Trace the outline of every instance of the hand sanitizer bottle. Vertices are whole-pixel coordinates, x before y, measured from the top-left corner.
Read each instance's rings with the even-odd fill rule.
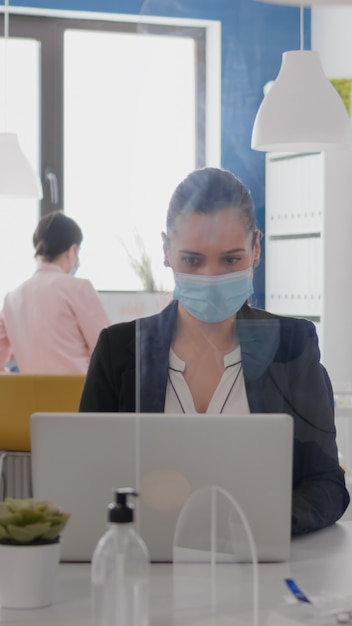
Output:
[[[131,488],[116,489],[115,496],[115,502],[108,506],[108,528],[99,541],[94,552],[91,567],[91,580],[92,618],[93,626],[149,626],[149,556],[145,543],[137,533],[133,525],[134,513],[133,507],[128,504],[128,496],[139,495]]]

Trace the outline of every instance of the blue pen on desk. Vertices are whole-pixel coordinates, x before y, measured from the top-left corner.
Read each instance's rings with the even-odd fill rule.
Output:
[[[343,610],[339,609],[335,612],[329,612],[330,617],[332,614],[335,620],[336,620],[336,624],[347,626],[352,626],[352,609]],[[296,599],[300,602],[307,603],[314,605],[299,587],[293,579],[284,579],[287,586]]]
[[[285,579],[285,582],[287,586],[291,592],[299,602],[303,602],[307,603],[312,604],[310,600],[308,598],[298,586],[293,579]]]

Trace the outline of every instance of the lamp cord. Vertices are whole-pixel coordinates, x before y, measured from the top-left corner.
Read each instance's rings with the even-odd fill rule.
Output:
[[[4,3],[4,38],[7,39],[9,35],[9,0],[5,0]]]

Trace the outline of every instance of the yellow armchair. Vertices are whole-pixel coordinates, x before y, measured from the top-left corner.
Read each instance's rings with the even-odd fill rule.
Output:
[[[36,412],[77,412],[85,378],[85,375],[29,375],[28,374],[0,374],[0,475],[2,479],[2,467],[6,457],[29,457],[31,449],[30,434],[30,416]]]

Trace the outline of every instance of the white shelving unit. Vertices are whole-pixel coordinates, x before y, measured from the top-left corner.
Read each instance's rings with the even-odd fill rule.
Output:
[[[277,314],[308,318],[316,324],[323,361],[328,371],[336,392],[352,390],[352,149],[325,153],[303,154],[287,154],[269,153],[266,157],[266,224],[265,228],[266,258],[266,309]]]

